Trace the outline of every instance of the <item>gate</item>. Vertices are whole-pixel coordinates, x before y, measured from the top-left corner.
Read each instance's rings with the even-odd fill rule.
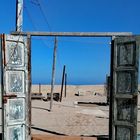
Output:
[[[4,128],[3,131],[4,135],[3,136],[4,140],[25,140],[29,139],[30,135],[30,112],[31,108],[30,103],[30,89],[29,91],[30,85],[29,87],[30,82],[30,78],[29,67],[30,65],[28,53],[30,52],[29,47],[27,43],[27,38],[26,38],[22,36],[3,35],[1,36],[2,40],[2,51],[3,49],[2,56],[2,69],[3,73],[2,80],[2,85],[3,103],[4,101],[3,109],[4,107],[3,116],[3,124]]]
[[[110,97],[111,95],[110,102],[110,140],[136,140],[137,134],[137,109],[138,89],[138,65],[139,59],[138,55],[139,51],[139,47],[140,41],[139,43],[140,38],[135,36],[132,36],[128,37],[119,37],[115,38],[112,42],[112,47],[111,54],[112,52],[111,61],[111,92]]]

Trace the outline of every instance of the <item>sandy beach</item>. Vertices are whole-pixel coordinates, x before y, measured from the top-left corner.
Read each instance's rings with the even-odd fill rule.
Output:
[[[45,102],[41,100],[32,100],[32,132],[34,134],[46,134],[46,133],[50,135],[55,134],[59,134],[73,136],[89,136],[104,135],[108,135],[108,126],[109,114],[108,116],[109,107],[105,105],[101,105],[91,104],[92,105],[82,104],[78,105],[78,102],[83,102],[87,103],[89,102],[93,103],[94,102],[98,103],[103,102],[101,103],[106,103],[106,97],[104,91],[104,86],[102,85],[86,85],[80,86],[68,85],[67,88],[67,96],[62,98],[62,102],[59,102],[53,101],[53,108],[51,112],[48,111],[50,106],[50,101]],[[48,85],[42,85],[41,88],[41,92],[46,98],[46,94],[50,92],[50,86]],[[32,88],[32,93],[39,93],[39,90],[38,85],[33,85]],[[59,92],[60,94],[61,89],[61,85],[56,85],[54,91],[55,92]],[[78,92],[80,96],[75,96]]]
[[[109,106],[105,104],[106,102],[106,94],[104,89],[104,85],[86,85],[80,86],[68,85],[67,88],[67,94],[66,99],[63,95],[62,102],[59,102],[53,101],[53,107],[51,112],[48,111],[50,106],[50,101],[45,102],[41,100],[32,100],[32,134],[45,134],[50,135],[83,136],[94,136],[107,135],[109,134],[109,130],[108,126],[109,122]],[[50,91],[50,85],[42,85],[41,88],[41,92],[44,97],[47,97],[47,93],[51,92]],[[39,91],[38,85],[33,85],[32,88],[32,93],[39,93],[38,89]],[[61,89],[61,85],[56,85],[54,91],[60,93]],[[140,134],[140,115],[138,115],[138,134]],[[140,114],[140,104],[139,102],[138,109],[138,114]],[[80,93],[80,95],[76,96],[77,93]],[[105,103],[103,104],[95,104],[96,103]],[[86,103],[94,103],[92,104],[88,104]],[[139,100],[140,102],[140,98],[139,96]]]

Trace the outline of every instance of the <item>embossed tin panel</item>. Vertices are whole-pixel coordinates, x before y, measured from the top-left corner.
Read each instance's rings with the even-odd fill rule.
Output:
[[[7,136],[6,140],[25,140],[25,126],[21,124],[22,125],[18,125],[12,126],[7,127]]]
[[[117,126],[116,129],[116,140],[132,140],[132,134],[130,133],[132,133],[130,129],[128,128]]]
[[[116,73],[118,74],[116,75],[117,79],[115,80],[117,80],[116,85],[117,83],[117,93],[119,93],[128,94],[126,93],[132,94],[132,92],[133,88],[134,88],[132,83],[133,81],[133,79],[132,72],[126,71],[121,71]]]
[[[133,121],[132,118],[132,114],[131,116],[132,112],[132,100],[130,99],[124,99],[126,100],[122,99],[118,99],[117,102],[117,120],[121,121],[125,121],[132,122]]]
[[[24,96],[25,93],[24,90],[25,92],[24,87],[25,87],[24,84],[24,71],[6,71],[6,94],[16,94],[18,96]]]
[[[6,62],[7,66],[13,67],[17,66],[15,67],[22,66],[24,65],[24,44],[19,42],[11,42],[7,41],[6,44]]]
[[[16,99],[9,99],[8,102],[7,107],[8,107],[7,111],[8,110],[7,114],[8,118],[8,123],[11,123],[9,124],[14,123],[20,123],[22,120],[22,122],[25,121],[25,99],[23,98],[18,98]]]
[[[125,44],[122,43],[118,44],[117,48],[118,50],[117,49],[118,53],[118,60],[117,63],[118,61],[118,66],[129,66],[134,65],[135,59],[134,55],[135,57],[135,52],[136,46],[135,42],[129,42],[131,43],[127,42],[129,43],[123,43]]]

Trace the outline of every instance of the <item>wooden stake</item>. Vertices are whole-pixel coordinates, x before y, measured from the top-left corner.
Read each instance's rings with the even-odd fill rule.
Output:
[[[67,85],[67,73],[65,73],[65,99],[66,97]]]
[[[41,94],[41,84],[39,82],[39,94]]]
[[[57,39],[55,36],[54,46],[53,59],[52,73],[51,87],[51,96],[50,107],[50,111],[52,111],[53,101],[53,93],[54,89],[55,77],[56,64],[56,60],[57,46]]]
[[[61,88],[61,92],[60,99],[60,103],[62,101],[63,91],[64,80],[65,76],[64,78],[65,74],[65,66],[64,64],[63,71],[62,79]]]

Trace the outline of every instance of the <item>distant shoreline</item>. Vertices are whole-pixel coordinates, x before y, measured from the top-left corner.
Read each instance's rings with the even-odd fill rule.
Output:
[[[106,84],[67,84],[67,86],[104,86]],[[51,85],[51,84],[40,84],[42,85],[46,86],[44,85],[49,86]],[[54,84],[57,86],[61,86],[61,84]],[[35,86],[40,85],[38,84],[31,84]]]

